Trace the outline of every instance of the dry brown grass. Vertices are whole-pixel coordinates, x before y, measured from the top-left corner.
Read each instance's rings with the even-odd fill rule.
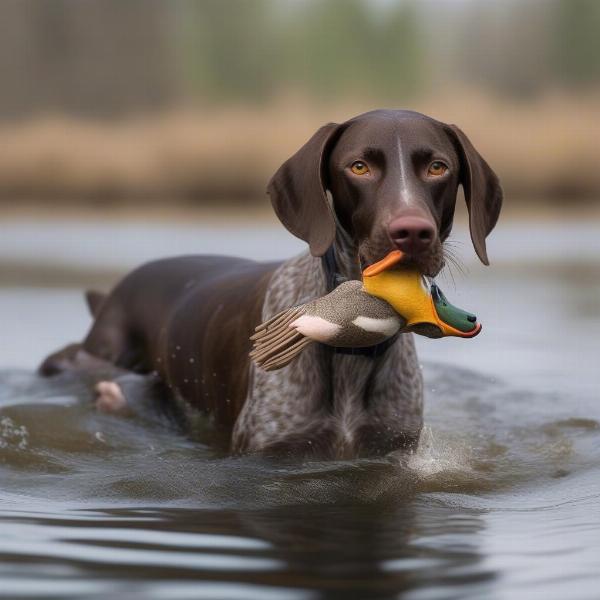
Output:
[[[547,95],[535,101],[518,103],[503,101],[473,91],[445,95],[443,102],[430,101],[422,109],[440,119],[456,123],[466,132],[479,150],[499,174],[508,193],[519,197],[583,197],[589,200],[600,199],[600,170],[597,164],[600,147],[600,92],[580,97],[556,93]]]
[[[51,116],[17,124],[5,124],[0,127],[0,197],[5,199],[24,198],[98,199],[167,197],[180,199],[221,200],[228,198],[247,199],[261,196],[271,173],[324,122],[342,120],[376,105],[367,101],[351,101],[335,106],[319,106],[287,96],[268,108],[232,108],[180,111],[162,115],[109,123],[90,122]],[[516,197],[581,196],[596,200],[600,195],[600,170],[596,164],[600,142],[600,93],[579,97],[555,94],[520,104],[488,96],[476,90],[461,90],[441,93],[409,107],[460,126],[501,176],[508,194]]]

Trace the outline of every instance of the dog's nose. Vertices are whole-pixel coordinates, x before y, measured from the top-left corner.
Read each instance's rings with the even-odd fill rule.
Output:
[[[432,223],[424,218],[416,216],[407,216],[394,219],[389,226],[389,233],[391,238],[394,243],[401,251],[411,255],[417,255],[429,249],[432,245],[436,236],[436,232]]]

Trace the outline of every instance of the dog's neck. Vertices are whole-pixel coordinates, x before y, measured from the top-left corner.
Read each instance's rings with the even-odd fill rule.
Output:
[[[361,270],[358,249],[353,239],[336,219],[336,236],[333,244],[326,254],[323,258],[324,271],[327,282],[328,291],[330,291],[339,284],[349,280],[361,280]]]
[[[336,233],[334,241],[331,247],[323,258],[323,265],[328,291],[330,291],[339,284],[349,280],[361,280],[362,276],[358,247],[351,234],[347,232],[339,220],[336,213],[334,200],[331,191],[327,190],[326,195],[335,219],[335,223]]]

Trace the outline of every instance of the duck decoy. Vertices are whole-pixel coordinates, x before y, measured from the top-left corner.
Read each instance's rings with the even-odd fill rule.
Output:
[[[283,311],[257,327],[252,337],[253,347],[250,356],[257,365],[268,371],[284,367],[310,344],[316,342],[339,348],[364,348],[378,345],[398,333],[412,332],[434,338],[449,336],[468,338],[476,336],[482,329],[475,316],[450,304],[438,286],[432,283],[428,288],[423,277],[416,269],[402,265],[403,253],[397,249],[363,271],[362,282],[355,280],[342,283],[327,295]]]

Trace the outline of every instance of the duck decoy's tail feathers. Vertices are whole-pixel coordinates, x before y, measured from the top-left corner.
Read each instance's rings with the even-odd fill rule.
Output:
[[[264,323],[256,327],[256,333],[250,338],[253,342],[253,348],[249,355],[252,360],[259,366],[268,371],[278,369],[286,365],[309,344],[313,342],[289,325],[305,313],[305,306],[300,306],[288,309],[279,313]]]
[[[285,351],[281,351],[266,362],[261,365],[264,370],[270,371],[279,369],[289,364],[305,347],[314,341],[310,339],[302,336],[297,342],[290,346]]]
[[[259,325],[255,329],[255,333],[249,338],[254,341],[280,331],[281,327],[287,324],[295,318],[304,314],[304,305],[290,308],[280,312],[265,322]]]

